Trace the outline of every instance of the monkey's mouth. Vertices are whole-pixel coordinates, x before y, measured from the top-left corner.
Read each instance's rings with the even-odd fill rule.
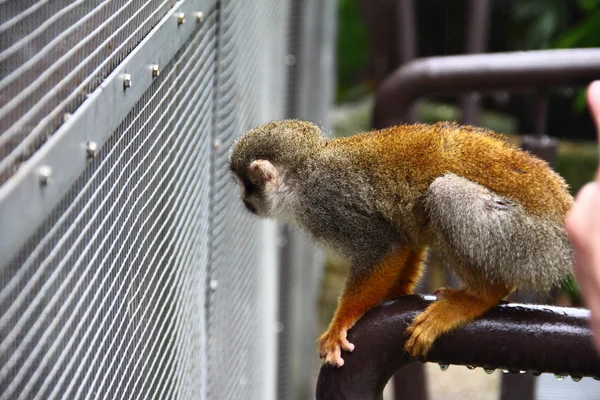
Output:
[[[245,206],[248,210],[254,214],[258,215],[257,209],[252,203],[247,200],[244,199],[242,200]]]

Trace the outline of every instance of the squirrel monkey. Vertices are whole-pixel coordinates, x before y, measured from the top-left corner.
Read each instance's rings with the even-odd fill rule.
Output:
[[[368,309],[387,299],[411,293],[420,277],[428,249],[439,253],[465,285],[459,290],[443,288],[437,290],[437,300],[415,318],[408,328],[405,350],[413,356],[425,356],[438,336],[482,315],[517,288],[546,291],[559,283],[572,269],[572,251],[563,220],[573,202],[564,180],[543,161],[513,146],[503,137],[485,129],[448,123],[405,125],[338,139],[326,139],[317,125],[297,120],[285,120],[265,124],[249,131],[236,141],[231,150],[229,164],[240,187],[242,199],[247,209],[261,217],[275,218],[297,225],[309,233],[315,241],[331,248],[347,258],[352,266],[334,316],[327,330],[320,338],[320,355],[328,363],[339,367],[343,365],[341,350],[351,352],[355,346],[346,339],[347,332]]]

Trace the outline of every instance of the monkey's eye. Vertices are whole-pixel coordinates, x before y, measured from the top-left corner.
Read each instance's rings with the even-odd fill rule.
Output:
[[[249,195],[253,193],[257,190],[257,186],[248,180],[247,179],[243,181],[244,187],[244,188],[246,195]]]

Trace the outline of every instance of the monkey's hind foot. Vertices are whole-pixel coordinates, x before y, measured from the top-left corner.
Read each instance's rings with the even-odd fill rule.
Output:
[[[439,321],[437,321],[428,308],[416,317],[405,332],[408,337],[405,343],[404,349],[413,357],[424,356],[428,353],[435,340],[444,330]]]
[[[457,290],[446,288],[439,289],[436,293],[438,297],[436,301],[429,306],[413,320],[406,331],[408,338],[405,343],[404,349],[413,357],[424,356],[428,353],[434,342],[440,335],[477,318],[481,316],[512,291],[505,286],[501,285],[494,286],[490,285],[479,288],[468,288]]]
[[[347,329],[335,329],[331,327],[317,340],[320,344],[319,350],[320,354],[320,358],[324,358],[326,363],[339,368],[344,365],[344,361],[341,355],[341,351],[344,350],[350,352],[354,351],[354,345],[347,340]]]

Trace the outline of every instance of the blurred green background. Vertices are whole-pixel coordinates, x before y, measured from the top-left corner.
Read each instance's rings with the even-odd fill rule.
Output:
[[[492,2],[491,17],[489,27],[488,52],[494,52],[560,48],[587,48],[600,46],[600,0],[498,0]],[[337,102],[354,99],[369,91],[369,48],[368,31],[359,2],[355,0],[339,0],[339,18],[337,56]],[[420,0],[415,2],[416,20],[418,40],[418,57],[438,55],[460,54],[464,51],[465,27],[469,4],[467,0]],[[583,111],[584,103],[580,100],[579,111]]]

